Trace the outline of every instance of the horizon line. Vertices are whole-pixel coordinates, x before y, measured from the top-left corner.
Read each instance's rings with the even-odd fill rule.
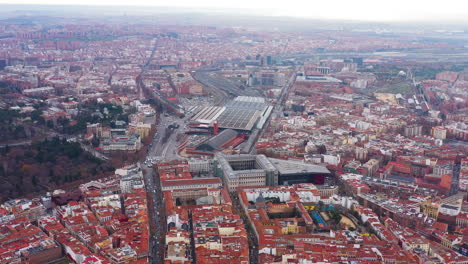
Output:
[[[313,16],[297,16],[285,14],[269,14],[262,12],[258,12],[254,9],[242,7],[237,7],[193,6],[187,6],[148,4],[119,4],[121,3],[113,4],[96,3],[92,4],[68,3],[62,3],[58,4],[54,3],[6,3],[0,1],[0,6],[35,7],[62,7],[66,8],[73,7],[102,8],[102,7],[113,8],[131,7],[134,8],[158,8],[171,9],[172,12],[167,13],[177,14],[177,10],[195,13],[208,13],[227,14],[233,16],[240,16],[244,15],[257,17],[274,18],[289,18],[299,20],[310,20],[323,21],[344,22],[367,23],[404,24],[408,23],[427,24],[442,23],[440,26],[452,25],[457,24],[460,26],[468,26],[468,16],[461,14],[454,16],[442,15],[438,14],[443,18],[438,18],[424,19],[420,18],[406,19],[397,18],[393,19],[383,19],[379,20],[370,18],[369,19],[344,18]],[[232,10],[242,11],[242,13],[231,13]],[[271,9],[262,9],[265,11],[277,9],[269,8]],[[157,10],[152,9],[145,11],[152,12]],[[158,13],[165,13],[163,12],[155,12]]]

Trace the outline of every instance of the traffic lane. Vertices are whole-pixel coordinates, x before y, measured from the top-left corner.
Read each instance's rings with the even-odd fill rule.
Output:
[[[156,247],[154,248],[158,250],[155,252],[158,257],[156,257],[156,261],[160,259],[158,251],[160,246],[155,245],[159,244],[159,239],[164,236],[163,235],[161,227],[162,223],[161,218],[160,218],[158,213],[160,209],[159,207],[161,203],[158,201],[160,201],[160,197],[156,195],[153,188],[151,188],[150,193],[151,193],[150,198],[154,201],[154,205],[155,211],[151,214],[154,222],[156,225],[156,232],[155,236],[151,239],[151,243]],[[148,182],[148,186],[153,186],[154,180],[153,182],[153,177],[154,175],[151,169],[146,169],[145,167],[144,171],[146,172],[144,176]],[[157,242],[154,244],[155,240]]]
[[[156,232],[158,239],[163,239],[163,232],[164,218],[163,214],[159,214],[156,212],[160,212],[162,207],[162,202],[161,204],[162,196],[154,194],[154,190],[160,190],[160,182],[152,177],[154,176],[151,168],[145,168],[145,171],[150,172],[145,175],[148,179],[148,182],[151,189],[151,196],[154,203],[154,207],[155,213],[153,213],[153,220],[157,223],[156,228]],[[166,143],[162,144],[160,136],[157,144],[153,144],[152,150],[156,150],[157,153],[158,147],[166,145],[166,144],[173,145],[175,140],[176,134],[175,132]],[[161,128],[165,128],[168,122],[164,118],[164,122],[161,122]],[[159,250],[160,246],[158,246],[159,243],[157,239],[155,247],[154,245],[155,250]],[[176,119],[175,122],[180,124],[184,122],[183,118],[180,120]],[[159,131],[164,131],[164,129],[160,129]],[[160,255],[158,254],[158,260]],[[161,252],[163,249],[161,247]],[[160,191],[157,193],[160,194]],[[149,154],[147,157],[151,155]]]

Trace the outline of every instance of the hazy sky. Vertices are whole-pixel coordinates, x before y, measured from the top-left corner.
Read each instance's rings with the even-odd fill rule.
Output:
[[[207,7],[221,9],[239,8],[246,9],[251,12],[268,15],[279,15],[300,17],[342,19],[387,21],[410,20],[449,20],[453,21],[462,20],[467,20],[468,16],[468,0],[168,0],[60,0],[0,0],[0,3],[17,4],[55,4],[64,5],[68,4],[89,5],[128,5],[184,7],[206,8]]]

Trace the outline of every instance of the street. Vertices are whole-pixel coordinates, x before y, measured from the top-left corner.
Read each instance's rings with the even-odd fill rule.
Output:
[[[251,264],[258,264],[258,242],[255,234],[249,222],[250,222],[241,205],[237,194],[232,194],[231,192],[231,199],[233,202],[233,210],[236,214],[240,215],[244,222],[244,225],[248,235],[249,251],[249,259]]]
[[[148,157],[157,158],[161,160],[165,160],[184,159],[184,158],[178,155],[177,152],[179,142],[177,142],[177,133],[183,133],[185,129],[184,128],[186,124],[186,119],[173,116],[169,116],[161,115],[159,124],[157,127],[157,131],[153,143],[151,147],[148,151]],[[166,131],[169,126],[175,124],[179,127]],[[164,140],[168,131],[170,134],[164,142]]]
[[[143,166],[143,170],[144,178],[147,190],[148,199],[148,210],[150,221],[150,239],[149,243],[150,255],[150,263],[163,263],[164,249],[165,221],[165,216],[164,214],[162,194],[159,181],[155,179],[155,175],[152,168],[147,168]]]

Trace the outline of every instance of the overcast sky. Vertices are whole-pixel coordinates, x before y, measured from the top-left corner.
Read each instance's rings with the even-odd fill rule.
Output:
[[[441,20],[448,20],[452,21],[463,20],[467,20],[468,16],[468,0],[168,0],[163,1],[159,0],[0,0],[0,3],[15,4],[53,4],[64,5],[68,4],[75,5],[128,5],[181,7],[210,8],[224,9],[241,8],[258,14],[316,18],[344,19],[376,21]]]

